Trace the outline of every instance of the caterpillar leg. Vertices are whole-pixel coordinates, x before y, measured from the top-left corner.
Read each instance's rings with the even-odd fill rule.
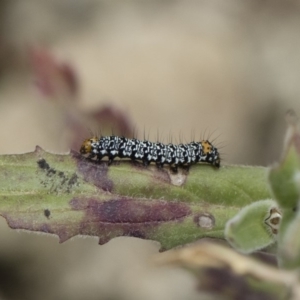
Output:
[[[158,169],[163,169],[164,164],[159,162],[157,162],[156,165]]]
[[[143,160],[143,165],[146,167],[148,167],[150,163],[149,161]]]
[[[179,172],[178,171],[178,165],[174,165],[172,166],[170,165],[171,172],[172,171],[175,173]]]
[[[108,161],[108,165],[109,167],[112,163],[115,157],[109,157]]]
[[[98,161],[101,161],[103,157],[101,154],[96,154],[98,155],[93,155],[93,157],[96,156]]]
[[[135,158],[131,158],[131,163],[134,165],[140,164],[139,163]]]
[[[89,159],[93,159],[96,155],[93,153],[91,153],[87,156],[85,156]]]
[[[181,165],[182,169],[187,171],[188,172],[191,165],[182,165],[182,167]]]

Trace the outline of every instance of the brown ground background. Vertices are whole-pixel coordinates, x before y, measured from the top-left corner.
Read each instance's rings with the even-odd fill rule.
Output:
[[[28,58],[28,49],[34,46],[43,46],[61,60],[66,61],[74,68],[79,77],[80,91],[78,107],[84,111],[108,104],[126,112],[135,126],[149,131],[150,137],[155,140],[157,129],[162,137],[168,137],[170,130],[175,140],[181,135],[190,141],[192,131],[199,135],[218,137],[216,143],[225,143],[223,150],[224,163],[252,164],[267,166],[279,157],[285,128],[284,115],[287,109],[292,108],[299,113],[300,84],[300,3],[296,1],[240,1],[236,0],[184,1],[127,1],[7,0],[0,3],[0,153],[20,153],[33,150],[36,144],[54,152],[68,151],[53,102],[43,98],[34,87],[32,70]],[[157,244],[132,238],[118,238],[101,247],[97,245],[97,240],[90,238],[77,238],[60,245],[55,237],[14,232],[8,228],[4,219],[0,217],[0,299],[200,299],[195,290],[195,280],[183,270],[170,268],[157,269],[148,265],[148,259],[159,249]]]

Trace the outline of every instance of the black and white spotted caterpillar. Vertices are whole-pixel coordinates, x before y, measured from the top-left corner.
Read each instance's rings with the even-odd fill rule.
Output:
[[[115,157],[124,158],[129,158],[133,160],[141,160],[146,167],[152,162],[156,163],[157,167],[162,168],[164,164],[167,164],[173,166],[176,172],[178,166],[184,166],[188,167],[195,163],[202,162],[210,164],[218,168],[220,167],[220,155],[216,147],[213,146],[207,139],[200,142],[193,142],[186,144],[181,144],[177,145],[171,144],[155,143],[148,141],[141,141],[137,139],[131,139],[123,137],[111,136],[105,136],[100,138],[94,137],[85,140],[80,149],[80,154],[88,154],[89,159],[95,157],[99,160],[106,156],[109,158],[109,165]]]

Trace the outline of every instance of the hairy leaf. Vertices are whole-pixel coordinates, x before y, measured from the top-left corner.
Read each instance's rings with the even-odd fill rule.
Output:
[[[269,179],[272,191],[281,209],[283,216],[279,232],[279,246],[278,252],[281,264],[285,267],[292,268],[300,267],[300,246],[299,235],[300,215],[299,210],[300,188],[300,137],[299,120],[293,111],[289,111],[287,114],[288,127],[285,140],[283,157],[281,162],[271,168],[269,174]]]
[[[243,253],[249,253],[266,247],[273,243],[276,239],[277,231],[281,217],[277,207],[277,203],[272,200],[268,199],[258,201],[244,207],[234,218],[227,222],[225,230],[225,237],[230,244]]]
[[[65,155],[50,154],[37,147],[33,153],[0,156],[0,213],[7,221],[8,225],[12,228],[56,234],[61,242],[77,235],[98,236],[100,245],[117,236],[132,236],[159,241],[164,250],[205,237],[223,238],[224,227],[228,219],[232,218],[242,207],[257,200],[271,197],[265,181],[266,171],[263,167],[224,166],[217,170],[207,165],[194,165],[188,171],[180,169],[175,175],[169,168],[157,169],[154,165],[146,168],[137,162],[125,161],[116,161],[109,167],[106,162],[96,162],[85,158],[75,152]]]

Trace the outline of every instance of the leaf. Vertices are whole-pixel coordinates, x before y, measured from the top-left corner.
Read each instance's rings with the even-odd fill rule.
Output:
[[[269,175],[269,179],[272,191],[281,208],[286,209],[284,208],[291,209],[296,208],[299,200],[300,194],[300,133],[298,119],[293,111],[289,111],[287,114],[288,128],[285,139],[284,148],[283,158],[279,164],[275,164],[270,170]]]
[[[189,172],[181,169],[176,175],[167,167],[161,170],[153,166],[146,168],[137,162],[117,161],[108,167],[107,162],[95,162],[85,158],[76,152],[72,152],[68,155],[49,154],[38,147],[33,153],[0,156],[0,214],[4,217],[11,228],[56,234],[61,242],[77,235],[98,236],[100,245],[117,236],[132,236],[155,240],[161,243],[163,250],[179,245],[192,242],[203,237],[223,238],[224,225],[231,218],[244,206],[256,200],[269,197],[268,188],[264,181],[266,169],[259,167],[226,166],[216,170],[208,165],[196,165],[191,167]]]
[[[298,212],[293,214],[296,215],[293,217],[291,222],[290,222],[286,228],[285,233],[281,238],[281,244],[279,250],[279,255],[281,260],[281,264],[286,268],[294,269],[300,266],[300,241],[299,237],[300,219],[300,214],[298,210]]]
[[[299,120],[293,111],[289,111],[287,114],[288,129],[285,138],[283,158],[279,164],[273,166],[270,170],[269,175],[269,179],[272,191],[279,205],[283,215],[282,221],[280,227],[278,241],[278,249],[279,259],[282,265],[287,268],[296,268],[300,266],[300,244],[299,235],[300,217],[299,212],[300,186],[300,137]]]
[[[275,242],[278,228],[280,223],[281,215],[278,209],[275,201],[269,199],[267,200],[261,200],[253,203],[245,207],[233,218],[227,222],[225,230],[225,236],[228,242],[235,248],[241,252],[248,253],[265,248]]]
[[[270,182],[273,193],[279,204],[282,208],[286,208],[291,209],[296,207],[299,197],[299,171],[300,161],[296,150],[292,144],[284,160],[281,164],[275,166],[270,170],[269,177]]]

